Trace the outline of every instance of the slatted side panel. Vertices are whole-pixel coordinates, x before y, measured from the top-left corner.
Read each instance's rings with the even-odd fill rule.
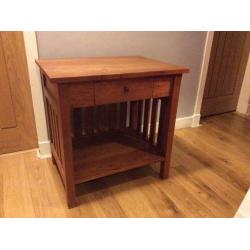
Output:
[[[81,136],[83,131],[82,110],[81,108],[75,108],[73,111],[73,126],[74,136],[78,137]]]
[[[150,99],[148,99],[144,101],[144,110],[143,125],[143,129],[142,133],[144,138],[147,139],[148,139],[148,135],[149,123],[150,119],[149,121],[150,109]]]
[[[159,115],[159,124],[157,138],[157,143],[156,141],[157,148],[160,153],[164,153],[166,151],[165,148],[166,133],[164,124],[166,123],[166,113],[168,98],[164,97],[165,98],[161,98],[160,102]]]
[[[51,145],[54,151],[54,153],[56,153],[57,158],[60,162],[61,164],[62,160],[62,156],[61,141],[59,131],[59,126],[58,115],[56,111],[50,103],[46,97],[47,114],[48,116],[49,133],[50,137]]]
[[[145,100],[133,101],[128,104],[127,102],[115,104],[103,105],[95,107],[90,107],[79,109],[73,111],[73,130],[74,128],[73,136],[75,137],[110,131],[128,129],[133,131],[144,140],[148,141],[153,146],[157,147],[159,152],[165,152],[163,148],[165,135],[163,130],[163,126],[158,126],[164,124],[165,118],[165,113],[167,102],[167,98],[155,98]]]
[[[96,133],[106,132],[107,131],[121,129],[125,129],[127,121],[127,103],[119,103],[117,104],[103,105],[92,107],[73,109],[72,116],[72,121],[73,137],[77,138],[78,137],[86,135],[90,135]]]
[[[119,116],[120,126],[121,129],[125,129],[126,128],[127,120],[127,103],[125,102],[123,103],[121,103],[120,106],[120,112]]]
[[[107,106],[105,105],[101,105],[96,108],[96,129],[98,132],[102,132],[107,130],[108,128],[107,110]]]
[[[149,140],[152,145],[154,145],[156,140],[156,134],[157,124],[158,108],[158,99],[153,99],[152,103],[151,114],[150,131]]]
[[[137,132],[140,136],[142,133],[143,117],[143,100],[139,100],[141,101],[138,101],[138,112],[137,127]]]
[[[95,130],[94,126],[95,120],[94,122],[95,115],[95,111],[93,107],[88,107],[84,109],[83,126],[84,130],[84,134],[93,134]]]

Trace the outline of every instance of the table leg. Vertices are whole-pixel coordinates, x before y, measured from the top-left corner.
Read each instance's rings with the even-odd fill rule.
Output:
[[[164,145],[165,161],[161,163],[160,172],[160,177],[162,178],[166,178],[169,176],[169,172],[171,157],[172,147],[174,135],[175,123],[178,103],[180,86],[182,75],[179,75],[175,76],[174,81],[172,84],[171,90],[171,94],[168,101],[164,103],[167,105],[165,111],[165,116],[166,118],[164,122]]]
[[[71,116],[71,109],[68,97],[67,85],[61,84],[59,87],[60,113],[60,117],[59,121],[60,125],[60,133],[62,145],[62,163],[65,174],[65,186],[67,198],[68,207],[71,208],[75,206],[76,205],[75,192],[74,170],[73,161],[72,135]]]

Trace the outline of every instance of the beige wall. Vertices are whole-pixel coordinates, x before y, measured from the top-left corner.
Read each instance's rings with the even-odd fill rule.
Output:
[[[204,47],[206,36],[206,32],[37,32],[37,36],[39,57],[44,58],[64,58],[71,57],[94,56],[106,56],[129,55],[141,55],[160,60],[189,67],[191,69],[191,73],[184,76],[181,89],[180,100],[178,110],[178,117],[185,117],[193,115],[200,73]]]

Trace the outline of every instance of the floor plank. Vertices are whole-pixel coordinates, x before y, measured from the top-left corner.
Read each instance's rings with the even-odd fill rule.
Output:
[[[78,185],[77,192],[79,206],[69,210],[66,203],[64,188],[56,169],[50,159],[37,159],[35,152],[27,152],[0,156],[0,217],[116,217],[230,217],[234,216],[250,185],[250,120],[233,113],[229,113],[204,119],[200,127],[176,130],[173,149],[170,175],[169,179],[163,180],[158,177],[159,168],[158,164],[128,171]]]

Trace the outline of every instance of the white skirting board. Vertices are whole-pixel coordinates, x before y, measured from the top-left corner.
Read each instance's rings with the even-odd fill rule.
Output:
[[[200,114],[194,114],[194,115],[186,117],[176,119],[175,129],[179,129],[189,127],[197,127],[199,126],[200,118]],[[42,159],[51,157],[50,141],[43,141],[38,143],[39,144],[39,148],[37,153],[38,157],[38,158]]]
[[[42,159],[46,158],[50,158],[51,156],[51,154],[50,141],[40,141],[42,142],[38,142],[39,147],[37,151],[37,154],[38,158]]]
[[[200,114],[194,114],[194,115],[186,117],[181,118],[177,118],[176,120],[175,129],[179,129],[189,127],[198,127],[200,123]]]

